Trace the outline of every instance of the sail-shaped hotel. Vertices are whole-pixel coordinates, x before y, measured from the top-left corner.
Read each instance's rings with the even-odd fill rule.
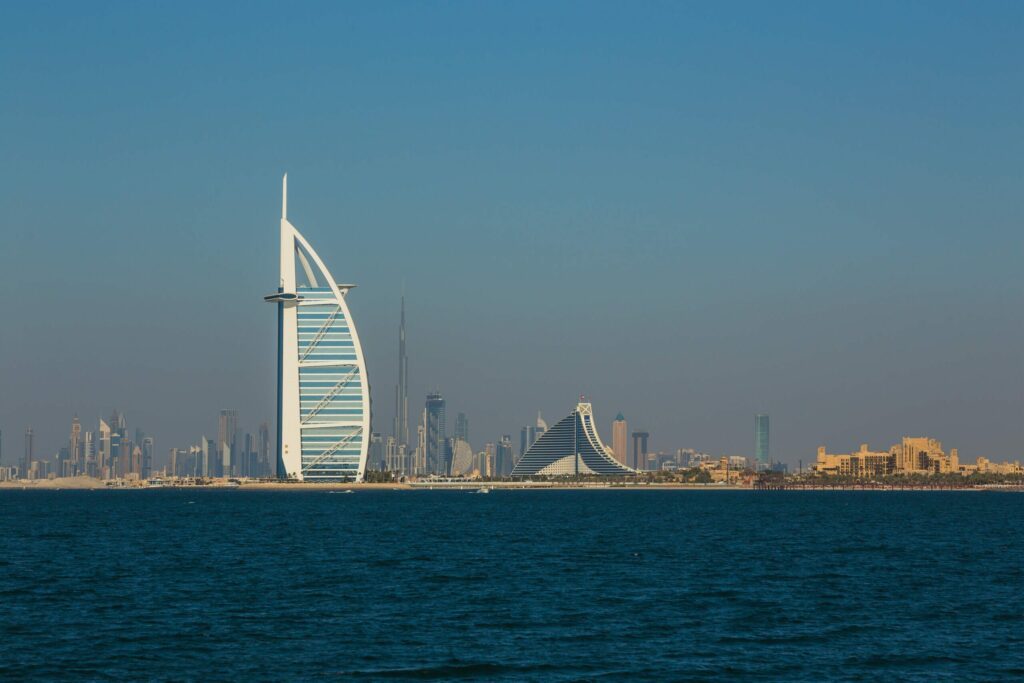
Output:
[[[277,474],[279,478],[325,482],[349,482],[362,480],[366,466],[370,426],[370,399],[365,364],[359,339],[346,302],[346,296],[355,285],[337,284],[318,254],[287,218],[287,178],[285,174],[283,181],[282,215],[280,223],[280,281],[277,292],[263,298],[278,305],[278,437]]]
[[[618,476],[636,474],[634,470],[617,461],[605,446],[598,435],[594,421],[592,404],[583,401],[583,397],[571,413],[541,435],[528,449],[514,467],[511,476],[518,477],[545,475],[559,476],[572,475],[613,475]]]

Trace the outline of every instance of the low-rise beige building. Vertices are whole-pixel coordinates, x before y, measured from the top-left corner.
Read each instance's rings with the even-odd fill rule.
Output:
[[[975,473],[987,473],[1004,475],[1024,473],[1019,462],[994,463],[983,457],[979,457],[975,465],[960,465],[958,450],[954,448],[946,455],[940,441],[926,437],[904,437],[900,443],[894,445],[887,451],[871,451],[867,444],[861,444],[859,452],[847,454],[828,454],[824,445],[818,448],[816,463],[812,465],[812,472],[825,475],[870,478],[894,474],[936,474],[959,473],[965,476]]]
[[[739,463],[736,456],[725,456],[714,460],[709,460],[698,464],[699,469],[707,472],[710,476],[712,482],[717,483],[721,482],[733,484],[741,482],[744,478],[745,458],[743,460],[743,466],[739,467],[734,466]]]
[[[943,452],[941,443],[937,440],[926,437],[904,437],[901,444],[894,445],[890,451],[896,456],[896,472],[909,474],[914,473],[947,473],[959,471],[958,453],[957,449],[951,449],[949,456]]]
[[[847,454],[828,454],[824,445],[818,448],[817,461],[812,467],[813,471],[823,474],[863,477],[877,477],[891,474],[944,473],[959,471],[958,449],[952,449],[948,455],[943,451],[941,443],[937,440],[926,437],[904,437],[900,443],[894,445],[887,451],[871,451],[868,444],[861,444],[859,452]]]
[[[870,451],[868,444],[861,444],[859,452],[849,454],[828,454],[824,446],[818,447],[817,462],[812,466],[812,470],[820,474],[865,477],[883,476],[894,472],[896,459],[893,453],[887,451],[881,452]]]
[[[1024,473],[1024,469],[1019,462],[1003,462],[999,463],[993,462],[984,457],[978,457],[975,465],[965,465],[960,467],[960,470],[965,476],[973,473],[1006,475],[1013,474],[1020,474]]]

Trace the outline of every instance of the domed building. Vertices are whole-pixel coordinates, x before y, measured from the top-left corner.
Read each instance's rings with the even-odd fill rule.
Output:
[[[474,455],[471,447],[464,439],[455,439],[453,446],[453,455],[450,475],[454,477],[470,476],[475,468]]]

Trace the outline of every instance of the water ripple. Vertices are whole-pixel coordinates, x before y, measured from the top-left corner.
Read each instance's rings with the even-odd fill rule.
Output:
[[[7,680],[307,680],[313,678],[464,680],[790,680],[1005,680],[1024,676],[1024,497],[1007,494],[824,492],[495,491],[490,497],[431,491],[399,496],[385,490],[346,497],[297,492],[235,491],[62,492],[0,491],[5,533],[0,538],[0,678]]]

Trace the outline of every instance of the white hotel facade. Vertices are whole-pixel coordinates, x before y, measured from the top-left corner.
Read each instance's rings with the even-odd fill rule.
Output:
[[[345,299],[354,285],[337,284],[318,254],[287,218],[287,178],[285,174],[283,181],[282,215],[280,225],[280,280],[278,291],[263,298],[278,306],[278,438],[277,477],[305,481],[340,482],[362,481],[365,472],[370,433],[370,397],[365,363],[357,332]]]

